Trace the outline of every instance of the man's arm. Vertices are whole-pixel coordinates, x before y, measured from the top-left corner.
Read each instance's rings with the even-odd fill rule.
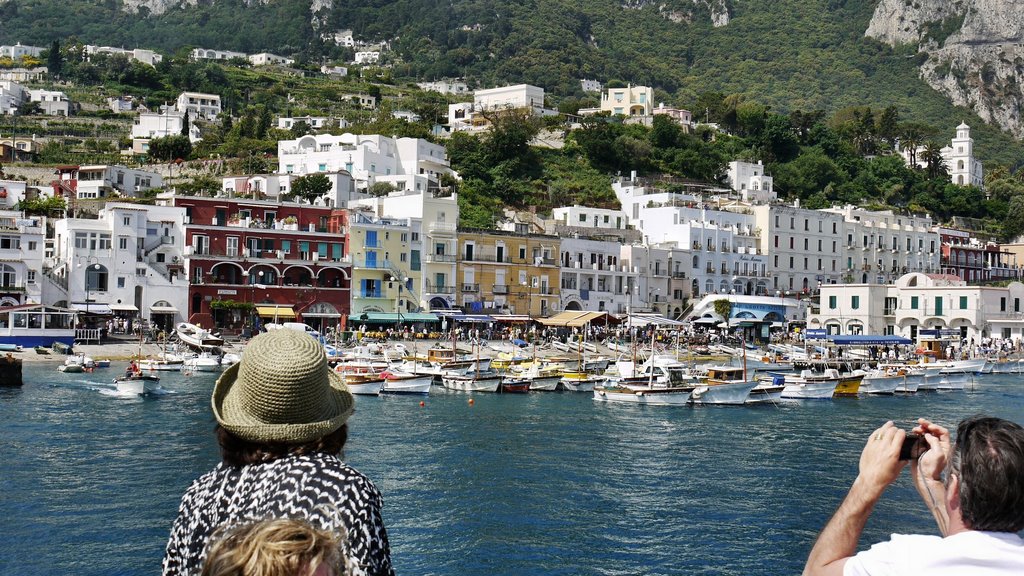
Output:
[[[831,575],[841,575],[847,559],[855,554],[859,538],[874,507],[888,485],[897,478],[903,465],[898,458],[905,432],[896,428],[891,421],[874,431],[868,440],[860,457],[860,472],[843,502],[822,531],[810,553],[804,571],[804,576]]]
[[[911,463],[911,475],[914,484],[923,501],[932,513],[943,536],[948,535],[949,524],[948,511],[946,507],[946,487],[941,476],[951,455],[952,447],[948,430],[923,418],[918,420],[918,425],[913,431],[923,436],[930,448],[916,461]]]

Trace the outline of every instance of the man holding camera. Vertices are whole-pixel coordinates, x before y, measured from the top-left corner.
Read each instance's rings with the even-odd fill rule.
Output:
[[[907,434],[888,422],[873,432],[862,451],[858,475],[845,499],[819,536],[810,554],[804,570],[805,576],[828,575],[856,576],[890,574],[967,575],[1024,575],[1024,541],[1016,533],[1024,529],[1024,427],[998,418],[976,416],[965,420],[958,425],[956,443],[952,445],[948,430],[921,418],[913,431],[923,442],[910,457],[911,475],[915,486],[935,518],[942,536],[893,534],[892,538],[857,554],[856,547],[870,513],[888,485],[895,481],[906,463],[900,457]]]

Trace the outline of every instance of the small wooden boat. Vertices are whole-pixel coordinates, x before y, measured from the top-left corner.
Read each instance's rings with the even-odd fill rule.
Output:
[[[146,395],[154,393],[159,387],[160,378],[153,375],[145,375],[137,372],[133,374],[114,379],[114,383],[118,393],[125,394],[129,394]]]
[[[47,347],[43,346],[36,346],[34,349],[37,354],[44,355],[49,355],[50,351]]]
[[[384,379],[384,383],[381,392],[387,394],[429,394],[433,379],[431,375],[419,375],[403,372],[388,370],[381,374]]]
[[[81,373],[85,372],[85,367],[80,364],[63,364],[57,367],[58,371],[65,373]]]
[[[501,380],[499,388],[499,392],[504,393],[526,393],[530,391],[531,381],[525,378],[506,378]]]

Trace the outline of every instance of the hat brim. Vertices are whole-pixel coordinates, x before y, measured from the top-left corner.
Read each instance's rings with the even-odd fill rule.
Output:
[[[222,427],[241,439],[256,442],[269,442],[297,444],[313,441],[334,432],[344,424],[354,411],[354,397],[338,375],[333,370],[329,370],[329,381],[331,392],[324,407],[324,419],[307,423],[282,423],[264,422],[239,407],[236,384],[241,363],[236,363],[225,371],[216,382],[211,400],[212,410],[217,421]]]

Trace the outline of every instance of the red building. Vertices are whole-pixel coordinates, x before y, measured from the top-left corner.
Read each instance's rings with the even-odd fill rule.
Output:
[[[258,320],[264,322],[303,321],[319,330],[339,325],[349,312],[351,267],[346,258],[345,229],[331,220],[332,208],[300,204],[232,198],[175,197],[172,204],[186,209],[186,263],[190,281],[188,318],[190,322],[229,330],[249,327]]]
[[[941,266],[944,273],[953,275],[970,284],[974,284],[1019,278],[1020,273],[1014,253],[1003,249],[995,242],[983,242],[964,231],[940,227],[941,249]]]

